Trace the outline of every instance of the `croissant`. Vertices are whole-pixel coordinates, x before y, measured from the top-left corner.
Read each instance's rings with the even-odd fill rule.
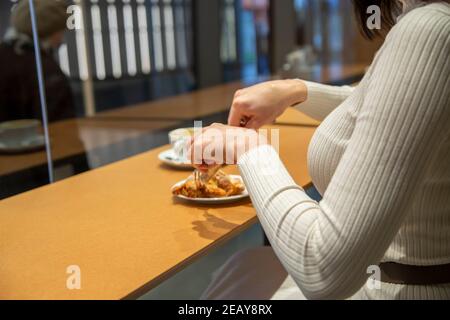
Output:
[[[221,198],[233,196],[242,194],[245,188],[242,182],[238,179],[234,179],[223,172],[219,171],[209,182],[205,184],[201,183],[197,183],[192,176],[188,178],[184,184],[176,187],[171,191],[175,195],[181,195],[190,198]]]

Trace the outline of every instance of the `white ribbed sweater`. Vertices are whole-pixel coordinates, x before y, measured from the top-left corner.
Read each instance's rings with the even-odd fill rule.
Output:
[[[308,100],[296,108],[318,119],[325,119],[311,141],[308,161],[310,174],[323,199],[319,204],[311,200],[293,180],[272,147],[265,146],[249,151],[239,159],[238,164],[263,227],[278,257],[307,298],[403,298],[450,298],[450,285],[430,286],[402,286],[382,283],[380,290],[371,290],[365,283],[368,277],[367,267],[383,261],[393,261],[405,264],[426,265],[450,263],[450,4],[434,3],[409,10],[391,31],[364,78],[357,88],[327,86],[308,82]]]

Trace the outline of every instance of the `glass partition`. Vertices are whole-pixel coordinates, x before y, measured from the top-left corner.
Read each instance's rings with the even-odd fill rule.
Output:
[[[47,128],[47,122],[43,115],[41,102],[46,100],[41,98],[36,61],[36,51],[34,46],[29,7],[25,1],[17,5],[16,1],[1,1],[0,6],[0,199],[8,197],[47,184],[52,178],[53,171],[48,160],[50,154],[46,152],[46,142],[45,133]],[[41,44],[42,67],[47,70],[51,70],[53,76],[46,89],[54,89],[60,105],[64,104],[63,94],[70,90],[60,83],[62,74],[58,72],[59,68],[51,57],[52,53],[51,46],[53,38]],[[45,113],[52,120],[58,117],[69,116],[70,108],[52,109]],[[48,29],[40,30],[43,35]]]
[[[76,0],[70,2],[70,15],[74,18],[75,28],[67,28],[62,46],[58,50],[57,59],[61,68],[65,73],[71,85],[76,113],[74,118],[56,122],[50,125],[55,151],[53,157],[55,168],[55,175],[57,180],[141,153],[167,143],[169,131],[186,123],[188,119],[181,119],[174,113],[153,107],[153,101],[189,92],[195,87],[195,77],[193,73],[193,17],[192,0]]]
[[[58,55],[60,66],[70,80],[75,102],[77,120],[51,124],[55,139],[55,149],[61,133],[68,132],[73,146],[70,150],[55,151],[54,160],[56,168],[60,165],[65,168],[57,178],[95,168],[140,153],[168,142],[167,133],[173,128],[192,125],[194,120],[203,120],[205,124],[215,121],[226,121],[225,111],[228,102],[224,102],[223,113],[212,116],[206,112],[184,116],[179,115],[183,105],[155,107],[154,101],[192,91],[197,86],[194,71],[194,2],[190,0],[79,0],[72,2],[74,15],[78,14],[78,27],[67,31]],[[242,0],[221,0],[222,35],[219,41],[224,71],[224,82],[241,79],[249,76],[255,78],[261,73],[268,73],[267,43],[258,47],[258,39],[268,37],[267,25],[265,29],[260,26],[268,22],[268,1],[257,1],[245,8]],[[254,35],[251,41],[243,41],[243,33],[250,33]],[[61,149],[67,149],[67,143],[61,143]],[[244,71],[253,68],[255,74]],[[245,20],[244,13],[251,19]],[[248,42],[252,45],[243,47]]]
[[[180,116],[181,103],[174,106],[167,104],[155,107],[154,101],[192,91],[196,85],[194,67],[193,1],[189,0],[41,0],[33,2],[37,8],[37,30],[41,49],[45,102],[47,106],[49,139],[51,146],[47,153],[42,143],[39,148],[23,150],[22,154],[0,154],[1,199],[48,183],[53,175],[55,181],[131,156],[168,143],[168,132],[177,127],[191,126],[195,116]],[[42,123],[41,105],[30,29],[27,35],[20,32],[20,38],[27,38],[30,47],[26,65],[19,59],[1,59],[10,62],[1,72],[5,80],[1,84],[1,122],[20,119],[37,119]],[[10,16],[14,6],[18,8],[23,23],[31,25],[29,11],[24,12],[23,7],[28,8],[29,0],[1,1],[0,33],[2,37],[2,46],[14,47],[5,42],[12,31]],[[21,108],[18,102],[10,100],[12,96],[21,94],[16,86],[10,90],[11,74],[16,72],[28,79],[30,89],[24,89],[31,97],[24,97],[27,111],[22,114],[13,114],[14,110]],[[39,124],[39,137],[42,137],[43,126]],[[200,120],[205,115],[199,113]]]

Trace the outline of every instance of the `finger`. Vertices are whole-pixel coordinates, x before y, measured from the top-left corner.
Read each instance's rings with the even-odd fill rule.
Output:
[[[191,145],[189,146],[188,153],[187,152],[190,161],[192,165],[198,165],[202,164],[201,160],[202,154],[203,146],[202,146],[204,138],[203,134],[197,134],[196,136],[191,138]]]
[[[206,166],[214,166],[216,163],[216,155],[215,150],[214,148],[208,151],[207,153],[208,149],[207,151],[205,146],[203,157],[203,161]],[[212,142],[207,146],[213,146],[213,142]]]
[[[240,123],[239,127],[246,128],[248,123],[250,119],[251,118],[246,117],[242,117],[240,121]]]
[[[194,144],[193,152],[192,156],[193,160],[193,164],[196,166],[206,165],[210,166],[213,160],[210,156],[209,154],[205,154],[205,150],[207,150],[208,146],[212,144],[213,140],[208,138],[203,135],[202,134],[201,140],[197,140]]]
[[[240,125],[241,120],[244,115],[235,108],[232,107],[229,114],[228,123],[230,126],[239,127]]]
[[[187,155],[188,159],[192,165],[193,163],[194,165],[194,145],[195,141],[194,138],[191,138],[191,142],[188,148]]]
[[[246,127],[246,128],[250,129],[254,129],[257,130],[261,128],[264,124],[260,119],[253,117],[247,122]]]
[[[210,168],[211,167],[205,164],[201,164],[203,165],[194,165],[194,168],[202,172],[208,172],[208,171]]]
[[[201,157],[203,150],[203,142],[205,139],[205,135],[210,127],[203,127],[200,131],[199,129],[195,135],[191,137],[190,142],[190,146],[188,149],[188,153],[187,153],[190,161],[193,166],[196,167],[200,165],[204,162],[200,162]]]
[[[202,141],[198,139],[194,142],[192,149],[191,155],[192,163],[195,166],[202,165],[203,163],[203,141]]]

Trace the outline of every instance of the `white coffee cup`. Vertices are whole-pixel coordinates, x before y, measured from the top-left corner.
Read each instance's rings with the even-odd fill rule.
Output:
[[[0,139],[1,143],[7,146],[15,146],[20,145],[35,138],[40,135],[42,126],[40,121],[36,119],[20,119],[22,120],[17,120],[0,123]]]

